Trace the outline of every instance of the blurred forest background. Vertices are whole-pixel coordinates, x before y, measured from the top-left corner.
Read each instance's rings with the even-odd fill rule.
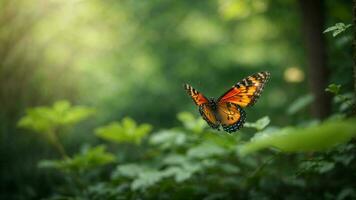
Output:
[[[235,0],[181,1],[161,0],[144,1],[126,0],[73,0],[69,1],[51,0],[1,0],[0,5],[0,194],[1,199],[231,199],[239,198],[258,199],[288,198],[293,199],[339,199],[356,198],[356,147],[354,138],[355,128],[352,113],[354,108],[353,41],[353,2],[349,0]],[[269,71],[272,76],[257,104],[246,110],[248,125],[241,131],[231,135],[209,129],[200,118],[197,109],[181,86],[187,82],[208,96],[217,97],[242,78],[260,71]],[[286,130],[282,127],[289,127],[288,131],[295,133],[296,138],[283,138],[264,146],[276,147],[257,152],[262,146],[253,146],[254,136]],[[238,149],[245,144],[245,150]],[[311,144],[303,144],[307,139]]]

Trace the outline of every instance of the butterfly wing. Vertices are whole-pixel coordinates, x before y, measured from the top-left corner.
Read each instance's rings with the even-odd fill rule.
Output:
[[[230,133],[234,132],[241,128],[242,128],[246,118],[246,114],[244,110],[238,105],[233,103],[227,102],[225,103],[218,103],[217,112],[219,120],[224,130]]]
[[[201,104],[203,105],[199,106],[199,111],[204,120],[206,121],[211,128],[216,129],[218,128],[220,124],[211,108],[210,108],[209,104]]]
[[[195,104],[199,106],[203,104],[209,103],[208,99],[201,93],[196,90],[191,86],[187,84],[185,84],[184,87],[190,97],[191,97]]]
[[[232,103],[238,105],[242,107],[252,106],[257,100],[263,90],[265,84],[268,80],[270,76],[270,72],[260,72],[255,74],[254,74],[242,80],[236,84],[234,86],[218,99],[218,102],[222,104],[225,103]]]
[[[196,90],[191,86],[187,84],[185,84],[184,87],[186,90],[189,96],[191,96],[191,97],[195,104],[199,106],[199,111],[204,120],[209,124],[209,126],[215,129],[219,127],[219,123],[217,119],[209,104],[209,100],[201,93]]]

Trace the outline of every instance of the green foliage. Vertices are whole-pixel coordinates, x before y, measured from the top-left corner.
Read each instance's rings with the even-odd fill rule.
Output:
[[[262,118],[253,123],[250,123],[246,122],[244,126],[245,127],[254,128],[258,131],[261,131],[262,130],[270,124],[270,118],[267,116],[266,116]]]
[[[356,135],[356,119],[350,119],[346,120],[342,119],[343,120],[332,120],[316,125],[308,127],[301,127],[297,128],[289,127],[278,130],[267,131],[262,133],[256,134],[251,140],[251,141],[245,144],[241,147],[240,152],[243,155],[260,150],[261,149],[270,147],[274,147],[286,152],[316,151],[320,150],[324,150],[334,146],[338,144],[343,143],[349,140]]]
[[[335,95],[338,95],[340,91],[341,87],[341,85],[339,84],[331,84],[324,90],[331,93]]]
[[[169,149],[185,145],[187,141],[187,137],[185,133],[181,131],[177,130],[163,130],[161,131],[156,133],[150,137],[149,142],[151,144],[157,146],[161,149]]]
[[[187,152],[187,156],[197,158],[208,158],[214,156],[220,156],[224,154],[225,154],[225,149],[216,144],[209,142],[205,142],[201,144],[192,148]]]
[[[68,185],[67,189],[57,191],[53,198],[68,197],[87,199],[110,199],[116,197],[127,199],[137,195],[145,199],[161,199],[170,196],[174,192],[174,199],[180,199],[189,194],[193,199],[203,197],[208,199],[236,197],[236,189],[243,192],[238,193],[237,197],[242,198],[250,197],[249,190],[260,196],[277,196],[278,191],[271,190],[270,182],[286,185],[296,191],[302,190],[307,187],[307,181],[300,176],[312,176],[328,175],[338,169],[339,165],[348,166],[356,160],[353,153],[356,149],[352,144],[344,144],[355,135],[355,119],[334,118],[320,124],[315,124],[308,127],[287,127],[282,129],[269,127],[271,121],[269,117],[265,116],[253,123],[247,123],[247,126],[258,131],[249,142],[243,143],[241,139],[245,133],[240,131],[236,134],[206,130],[200,119],[185,111],[176,116],[182,122],[182,126],[169,129],[164,129],[148,135],[153,126],[146,124],[138,125],[132,118],[124,118],[120,123],[116,122],[96,129],[95,133],[98,137],[115,143],[119,157],[119,161],[116,167],[112,168],[116,160],[114,153],[108,152],[104,145],[83,148],[81,152],[70,157],[64,157],[60,160],[43,160],[38,165],[41,169],[51,168],[64,172]],[[291,159],[285,152],[308,152],[313,151],[321,152],[314,158],[301,160],[297,157],[287,162],[294,162],[295,166],[292,170],[294,174],[288,174],[291,166],[285,166],[283,159]],[[253,156],[243,156],[261,149],[270,147],[279,149],[277,154],[271,152],[259,158]],[[342,198],[352,197],[354,191],[345,189],[333,195]],[[135,151],[123,151],[125,146],[121,143],[135,143]],[[275,173],[283,176],[281,180],[275,178]],[[99,167],[110,164],[106,169]],[[295,189],[296,185],[301,188]],[[147,136],[147,140],[142,139]]]
[[[62,160],[44,160],[42,161],[37,165],[41,168],[55,168],[65,172],[80,172],[92,169],[93,168],[107,164],[115,161],[115,157],[113,154],[106,151],[106,147],[104,145],[100,145],[93,148],[83,148],[81,152],[80,153],[75,155],[71,158],[66,158]]]
[[[114,122],[106,126],[96,129],[96,135],[101,138],[112,142],[120,143],[125,142],[137,144],[140,144],[143,138],[152,130],[152,126],[148,124],[144,124],[138,125],[136,123],[133,119],[126,117],[120,122],[122,123],[116,122]]]
[[[0,2],[0,20],[2,27],[0,34],[0,90],[1,164],[1,198],[6,199],[134,199],[224,199],[356,199],[354,185],[356,167],[354,147],[340,152],[339,146],[348,146],[356,141],[312,153],[275,151],[261,151],[242,157],[237,152],[244,142],[255,135],[278,132],[288,126],[297,132],[305,130],[297,128],[314,122],[308,108],[313,99],[300,94],[306,94],[307,71],[300,31],[300,10],[296,9],[299,1],[238,0],[188,1],[83,1],[76,3],[69,1],[46,1],[46,7],[33,1],[5,0]],[[246,110],[248,118],[251,122],[266,114],[270,117],[253,123],[246,123],[246,127],[233,134],[229,134],[209,128],[184,92],[181,86],[182,82],[190,83],[206,95],[221,95],[228,87],[247,75],[266,69],[274,75],[257,104]],[[352,32],[347,24],[329,31],[338,35],[328,43],[328,64],[330,71],[329,80],[343,86],[334,98],[334,115],[329,120],[343,119],[351,111],[354,104],[352,70]],[[20,127],[45,134],[51,143],[62,155],[62,160],[50,160],[49,166],[58,164],[66,167],[49,170],[45,168],[35,169],[38,159],[56,159],[44,141],[35,141],[44,134],[24,135],[25,130],[14,127],[25,107],[66,97],[82,105],[91,105],[100,110],[95,119],[76,127],[81,114],[74,114],[70,117],[60,112],[53,114],[53,106],[29,109],[28,118],[19,123]],[[351,1],[326,1],[325,20],[329,22],[352,20]],[[84,143],[94,146],[109,141],[108,149],[86,161],[84,153],[76,153]],[[106,153],[115,155],[118,161],[89,166]],[[155,128],[141,128],[143,121],[152,124]],[[121,121],[127,115],[138,121],[128,120],[126,125]],[[69,103],[61,103],[59,108],[65,111]],[[66,168],[74,173],[55,173],[55,169],[62,172]],[[95,135],[91,134],[93,127],[98,127]],[[181,110],[188,110],[194,114],[186,112],[176,115]],[[67,129],[73,134],[66,136]],[[310,167],[302,162],[311,162]],[[79,106],[69,106],[69,110]]]
[[[345,31],[353,25],[349,24],[345,25],[344,23],[337,23],[333,26],[329,27],[325,30],[324,30],[323,34],[324,33],[332,32],[333,37],[335,37],[341,33]]]
[[[52,107],[48,107],[44,106],[33,108],[28,109],[25,116],[20,119],[17,126],[24,128],[40,133],[46,133],[54,130],[58,128],[72,125],[86,119],[94,114],[95,110],[84,106],[73,106],[67,101],[56,101]]]

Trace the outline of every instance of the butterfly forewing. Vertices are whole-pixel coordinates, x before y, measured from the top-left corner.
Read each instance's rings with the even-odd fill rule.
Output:
[[[189,96],[191,96],[191,97],[195,104],[199,106],[199,111],[204,120],[207,122],[210,127],[215,128],[215,129],[219,127],[219,123],[216,118],[216,117],[209,104],[209,100],[201,93],[199,92],[191,86],[187,84],[185,84],[184,87],[186,90]]]
[[[185,84],[184,87],[187,92],[190,97],[191,95],[191,97],[195,104],[199,106],[205,103],[208,103],[209,102],[207,98],[201,93],[196,90],[191,86],[187,84]]]
[[[270,76],[270,72],[260,72],[246,78],[242,80],[236,84],[234,86],[218,99],[219,104],[220,103],[227,103],[227,102],[231,103],[236,104],[242,107],[252,106],[256,101],[260,95],[263,90],[265,84],[268,80]]]
[[[242,127],[245,121],[246,115],[244,110],[239,106],[235,104],[227,102],[228,103],[219,103],[218,105],[217,112],[219,120],[224,130],[231,133],[236,131]]]

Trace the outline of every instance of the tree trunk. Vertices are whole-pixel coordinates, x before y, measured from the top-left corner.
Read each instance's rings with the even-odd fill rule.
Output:
[[[326,88],[328,84],[329,72],[327,65],[325,42],[323,34],[324,24],[324,15],[323,8],[324,10],[323,0],[299,0],[301,10],[303,26],[303,30],[305,39],[306,53],[307,53],[308,83],[310,92],[314,95],[315,99],[312,105],[312,113],[314,117],[321,119],[326,118],[331,112],[331,95],[325,92],[325,88]]]

